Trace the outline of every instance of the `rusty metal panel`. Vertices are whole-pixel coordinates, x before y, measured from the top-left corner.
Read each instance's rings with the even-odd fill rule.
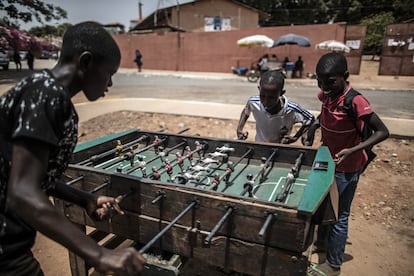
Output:
[[[379,70],[379,75],[398,75],[399,71],[399,66],[401,62],[401,58],[397,57],[387,56],[383,56],[381,59],[381,64]]]
[[[405,24],[394,24],[386,26],[382,50],[382,54],[379,71],[379,75],[414,76],[414,64],[413,60],[414,52],[414,23],[409,23]]]
[[[345,54],[347,58],[348,62],[348,70],[350,74],[359,74],[362,57],[362,53],[364,45],[365,39],[366,30],[366,26],[360,26],[354,25],[354,26],[350,25],[352,26],[346,26],[345,42],[348,41],[359,41],[359,48],[356,49],[352,47],[350,53]]]

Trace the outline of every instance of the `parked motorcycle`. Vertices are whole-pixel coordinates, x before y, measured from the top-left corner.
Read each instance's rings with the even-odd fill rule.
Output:
[[[282,67],[276,67],[278,68],[265,69],[267,70],[250,69],[246,74],[247,79],[248,81],[253,83],[258,81],[263,73],[270,70],[276,70],[281,71],[286,77],[286,74]]]

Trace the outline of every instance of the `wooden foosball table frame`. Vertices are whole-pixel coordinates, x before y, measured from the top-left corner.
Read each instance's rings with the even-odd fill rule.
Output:
[[[133,246],[147,257],[148,261],[142,275],[215,275],[211,269],[207,274],[201,274],[202,266],[219,268],[221,272],[235,272],[245,275],[306,275],[309,259],[309,249],[313,239],[314,228],[316,224],[335,220],[335,214],[334,163],[327,148],[314,149],[307,147],[295,147],[278,144],[250,143],[242,141],[217,139],[204,137],[131,130],[98,139],[79,145],[75,151],[71,164],[63,178],[66,183],[90,192],[112,196],[122,195],[123,199],[120,205],[126,214],[122,216],[114,215],[109,220],[97,222],[88,217],[82,208],[56,199],[55,204],[64,214],[70,220],[101,245],[110,248],[125,246]],[[123,144],[132,145],[137,142],[142,143],[141,148],[151,148],[151,142],[157,137],[163,137],[165,149],[171,148],[183,141],[192,148],[196,147],[197,141],[203,141],[205,152],[211,152],[225,144],[235,149],[230,158],[237,160],[249,149],[253,149],[247,159],[240,162],[244,167],[253,166],[260,168],[260,159],[276,149],[277,153],[272,157],[270,169],[275,169],[283,164],[288,167],[295,163],[298,153],[303,153],[301,168],[308,173],[306,186],[298,203],[293,205],[288,202],[271,202],[244,195],[229,194],[217,190],[203,189],[163,180],[155,180],[125,173],[95,168],[94,163],[113,158],[113,152],[117,140],[122,140]],[[72,275],[91,275],[95,273],[82,259],[69,252]],[[188,260],[192,262],[190,271],[185,265]],[[136,147],[138,154],[145,154]],[[325,164],[323,168],[318,167],[321,163]],[[242,183],[232,183],[243,187]]]

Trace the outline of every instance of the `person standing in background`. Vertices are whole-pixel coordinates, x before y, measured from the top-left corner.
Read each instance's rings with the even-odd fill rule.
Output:
[[[27,54],[27,63],[29,70],[33,70],[34,68],[34,57],[30,49]]]
[[[16,49],[14,50],[13,59],[15,63],[17,72],[18,71],[21,71],[22,66],[21,63],[21,58],[19,54],[19,51]]]
[[[300,56],[298,56],[298,60],[295,62],[294,66],[293,75],[292,73],[292,78],[299,78],[301,79],[303,75],[303,69],[304,69],[302,57]],[[299,72],[299,77],[297,76],[297,72]]]
[[[134,62],[137,64],[138,72],[141,72],[142,66],[142,55],[140,51],[140,50],[137,49],[135,52],[135,57]]]

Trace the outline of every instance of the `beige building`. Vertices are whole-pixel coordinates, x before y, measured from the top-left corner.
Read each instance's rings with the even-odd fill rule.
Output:
[[[251,7],[232,0],[197,0],[183,4],[170,6],[156,11],[144,19],[129,31],[136,33],[144,33],[166,31],[199,32],[208,32],[234,30],[239,30],[243,29],[254,28],[258,26],[260,11]]]

